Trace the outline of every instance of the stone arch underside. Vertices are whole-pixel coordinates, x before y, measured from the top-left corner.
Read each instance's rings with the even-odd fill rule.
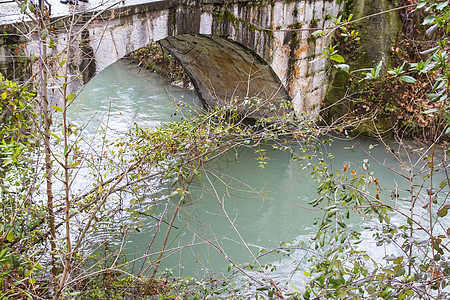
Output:
[[[278,117],[284,115],[289,109],[290,97],[282,83],[271,67],[259,56],[251,50],[238,43],[220,36],[208,35],[184,34],[167,37],[159,41],[180,63],[191,78],[200,98],[205,106],[211,107],[228,105],[232,100],[237,102],[239,115],[254,119],[266,117]],[[253,104],[256,99],[258,104]]]

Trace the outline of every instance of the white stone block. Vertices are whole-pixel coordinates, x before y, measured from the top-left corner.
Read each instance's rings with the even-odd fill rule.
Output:
[[[200,34],[212,34],[212,30],[213,18],[211,14],[206,12],[205,12],[203,13],[202,13],[200,21]]]
[[[158,41],[167,37],[168,35],[168,25],[169,15],[169,11],[163,11],[158,15],[160,16],[155,17],[152,22],[152,28],[154,33],[153,36],[153,41]]]

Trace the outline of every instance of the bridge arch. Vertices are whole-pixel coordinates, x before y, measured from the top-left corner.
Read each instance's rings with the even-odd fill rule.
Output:
[[[264,2],[257,0],[192,0],[164,0],[131,7],[125,7],[106,12],[102,17],[105,21],[90,25],[86,28],[87,34],[80,40],[79,45],[86,45],[86,49],[77,56],[83,58],[84,64],[76,64],[91,73],[80,77],[85,79],[78,87],[85,83],[88,78],[129,53],[153,42],[160,41],[170,50],[192,77],[203,101],[215,105],[234,96],[291,99],[295,110],[301,112],[317,112],[327,87],[326,64],[317,58],[327,44],[326,38],[311,38],[311,32],[307,30],[296,32],[265,30],[271,28],[303,28],[327,26],[333,21],[325,17],[336,14],[340,5],[328,0],[302,1],[277,0]],[[240,52],[251,65],[240,66],[241,73],[232,72],[228,79],[239,78],[239,85],[244,86],[244,80],[241,75],[247,73],[258,63],[266,84],[256,82],[257,75],[251,84],[256,88],[245,93],[241,91],[231,91],[231,86],[223,87],[220,96],[217,91],[218,87],[223,86],[224,81],[216,80],[216,92],[208,85],[219,73],[211,72],[205,76],[193,64],[200,65],[203,61],[184,59],[182,53],[176,51],[176,47],[183,47],[183,43],[200,46],[212,43],[218,44],[223,51],[216,51],[217,57],[231,49],[231,55]],[[269,92],[269,87],[277,85],[276,91]],[[182,42],[176,36],[190,37]],[[218,62],[218,57],[214,63],[207,65],[210,67]],[[239,66],[237,60],[230,65]],[[221,72],[227,68],[215,68]],[[94,62],[89,54],[94,53]],[[205,78],[204,83],[197,78]]]
[[[158,42],[165,48],[178,60],[190,77],[204,105],[210,107],[227,105],[232,99],[237,100],[239,114],[256,119],[263,117],[284,115],[286,109],[284,103],[289,103],[291,100],[288,93],[279,78],[267,62],[251,50],[239,43],[223,37],[211,35],[182,34],[168,37]],[[244,105],[245,99],[258,101],[258,106],[248,111],[248,105]]]
[[[255,120],[263,117],[280,116],[290,109],[285,105],[290,103],[291,99],[282,82],[269,64],[255,52],[242,44],[222,36],[207,34],[193,34],[189,33],[168,36],[156,41],[160,43],[179,62],[191,79],[199,97],[205,107],[211,107],[228,105],[231,100],[237,101],[239,114]],[[97,54],[97,59],[93,60],[91,56],[94,52],[91,48],[85,46],[81,51],[82,60],[79,69],[84,70],[83,79],[83,84],[87,83],[91,78],[97,74],[99,68],[103,69],[123,57],[125,52],[138,50],[130,47],[134,43],[125,43],[126,51],[118,51],[116,45],[110,48],[116,50],[102,55]],[[104,41],[102,47],[109,43],[115,39]],[[253,104],[253,100],[257,100],[257,105]],[[97,61],[101,65],[94,66]]]

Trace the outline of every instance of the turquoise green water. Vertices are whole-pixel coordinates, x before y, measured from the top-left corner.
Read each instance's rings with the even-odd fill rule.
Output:
[[[203,176],[201,182],[197,182],[191,187],[192,196],[187,204],[183,205],[169,239],[168,251],[164,257],[162,268],[169,268],[177,275],[205,276],[213,272],[225,272],[231,261],[243,265],[252,261],[251,251],[256,256],[261,249],[271,250],[284,242],[305,242],[305,247],[309,246],[316,229],[313,225],[314,218],[323,214],[307,204],[317,196],[317,184],[311,178],[308,170],[302,170],[298,162],[292,161],[289,154],[267,148],[270,158],[265,168],[259,168],[256,153],[247,149],[239,149],[220,158],[208,165],[208,176]],[[98,75],[86,86],[74,110],[73,121],[93,119],[85,133],[92,138],[100,126],[106,128],[110,137],[118,136],[133,127],[135,122],[141,126],[159,126],[163,123],[177,118],[173,105],[184,103],[199,105],[199,101],[194,93],[171,86],[152,73],[138,69],[125,61],[119,61]],[[372,161],[372,168],[382,187],[380,195],[383,200],[393,202],[391,195],[397,186],[402,187],[406,182],[393,171],[406,172],[407,168],[402,168],[398,161],[392,158],[384,146],[379,145],[365,153],[375,141],[360,138],[353,141],[341,141],[337,139],[325,148],[335,156],[328,162],[333,170],[341,170],[347,160],[362,165],[363,158]],[[294,260],[302,261],[306,253],[298,250],[289,258],[273,255],[265,256],[262,262],[273,262],[277,267],[272,277],[285,279],[290,278],[296,285],[302,278],[302,274],[293,273],[297,265]],[[139,257],[145,253],[154,236],[157,223],[154,219],[149,218],[139,232],[130,235],[125,250],[131,257]],[[365,232],[362,247],[380,257],[386,254],[386,249],[377,249],[369,232]],[[163,224],[158,237],[151,248],[151,252],[159,251],[167,225]],[[350,226],[356,226],[369,221],[362,216],[351,220]],[[167,221],[176,203],[170,201]],[[376,166],[375,159],[382,163],[384,167]],[[155,215],[161,215],[162,211],[155,210]],[[156,257],[150,256],[147,262]],[[141,268],[138,263],[134,269]]]

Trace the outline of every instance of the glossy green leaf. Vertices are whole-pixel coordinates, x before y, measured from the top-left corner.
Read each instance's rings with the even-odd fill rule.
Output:
[[[436,16],[427,16],[423,22],[422,25],[430,25],[434,23],[436,18]]]
[[[330,59],[339,63],[345,63],[345,60],[342,56],[338,54],[333,54],[335,55],[330,56]]]
[[[349,68],[350,69],[349,65],[345,64],[339,64],[335,65],[335,67],[340,69],[346,72],[349,72]]]
[[[443,217],[447,215],[448,211],[450,208],[450,201],[447,201],[443,206],[437,213],[437,214],[439,217]]]
[[[421,1],[417,4],[416,9],[419,9],[423,7],[427,4],[427,1]]]
[[[437,11],[441,11],[446,7],[448,6],[449,2],[447,1],[443,2],[442,2],[437,5],[436,4],[436,9]]]
[[[51,105],[51,107],[57,111],[62,113],[63,111],[64,110],[60,107],[55,105]]]
[[[429,114],[437,112],[439,110],[436,108],[431,108],[433,109],[429,109],[421,113],[424,114]]]
[[[12,231],[13,230],[9,231],[9,233],[8,233],[6,238],[8,242],[12,242],[14,239],[14,235]]]
[[[399,81],[400,80],[407,83],[415,83],[416,81],[416,79],[411,76],[405,75],[403,75],[399,77]]]
[[[77,94],[72,93],[68,95],[67,96],[67,101],[71,101],[75,99],[76,95]]]
[[[70,168],[74,168],[80,164],[82,162],[80,161],[76,161],[72,163],[69,167]]]

